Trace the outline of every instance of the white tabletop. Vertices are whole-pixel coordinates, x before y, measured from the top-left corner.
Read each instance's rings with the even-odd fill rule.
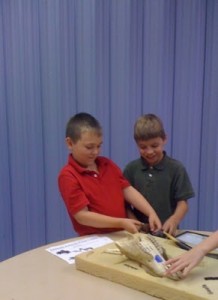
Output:
[[[142,300],[157,299],[146,294],[118,284],[88,274],[80,271],[76,270],[74,264],[69,264],[65,261],[49,253],[46,249],[53,246],[71,242],[76,239],[69,239],[35,249],[16,256],[0,263],[0,300],[68,300],[72,299],[79,300],[94,300],[98,299],[105,300],[119,299],[132,300]],[[124,232],[119,232],[107,235],[109,237],[116,240],[124,236]]]

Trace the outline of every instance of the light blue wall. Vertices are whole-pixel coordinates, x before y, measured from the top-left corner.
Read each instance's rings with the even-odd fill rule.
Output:
[[[90,112],[100,120],[104,129],[103,155],[110,156],[122,169],[129,160],[136,158],[138,154],[132,137],[134,120],[141,114],[151,112],[158,114],[163,120],[168,136],[167,152],[175,158],[181,160],[188,170],[196,192],[196,197],[190,201],[190,211],[182,224],[182,228],[213,230],[218,227],[218,187],[218,128],[217,123],[218,101],[218,1],[208,0],[30,0],[0,0],[0,260],[6,259],[11,256],[46,243],[75,236],[57,187],[57,174],[67,159],[67,150],[64,143],[65,124],[71,115],[81,111]]]

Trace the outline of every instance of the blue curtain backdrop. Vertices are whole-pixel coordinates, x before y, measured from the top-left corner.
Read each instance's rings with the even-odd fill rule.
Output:
[[[164,122],[168,137],[167,152],[175,158],[181,160],[188,170],[197,196],[190,201],[190,209],[181,227],[188,229],[215,230],[218,226],[218,128],[217,123],[218,101],[218,1],[208,0],[0,0],[0,261],[19,253],[47,243],[75,236],[57,187],[57,176],[60,169],[66,162],[68,153],[64,141],[65,125],[70,116],[81,111],[89,112],[98,118],[104,128],[104,142],[102,154],[111,157],[122,169],[128,161],[137,158],[138,154],[133,138],[133,125],[137,117],[142,114],[152,112],[160,116]]]

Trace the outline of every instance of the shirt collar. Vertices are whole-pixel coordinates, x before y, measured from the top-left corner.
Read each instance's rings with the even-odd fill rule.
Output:
[[[164,155],[161,161],[157,164],[151,167],[154,169],[160,170],[164,169],[166,163],[167,157],[166,153],[167,152],[163,151],[163,155]],[[150,167],[148,163],[147,165],[147,163],[141,156],[142,169],[145,170],[149,169]]]
[[[94,172],[89,170],[88,170],[77,163],[75,159],[73,158],[72,154],[69,154],[68,160],[68,164],[72,166],[78,173],[87,173]],[[102,166],[107,164],[108,163],[106,159],[103,157],[97,157],[96,159],[96,163],[98,166],[99,170],[100,170]]]

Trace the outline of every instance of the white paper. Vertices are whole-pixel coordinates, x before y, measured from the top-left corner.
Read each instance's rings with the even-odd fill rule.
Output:
[[[101,237],[94,235],[89,237],[81,239],[68,243],[55,246],[46,249],[46,252],[47,251],[56,256],[64,260],[70,264],[76,263],[75,262],[75,256],[81,253],[89,251],[113,242],[113,240],[107,237]]]

